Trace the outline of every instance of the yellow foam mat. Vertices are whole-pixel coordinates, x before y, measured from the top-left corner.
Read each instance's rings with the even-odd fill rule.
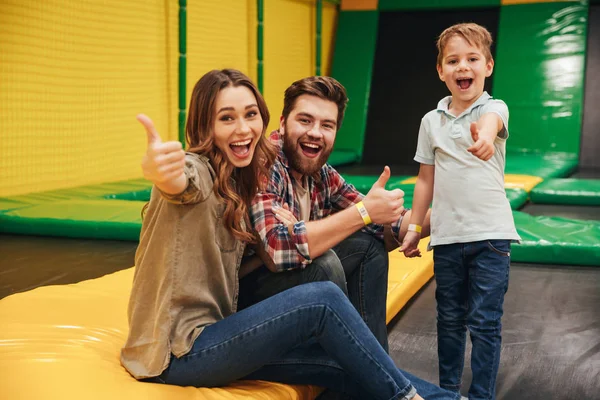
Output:
[[[526,191],[526,192],[530,192],[535,186],[543,181],[543,178],[535,176],[528,175],[514,174],[505,174],[505,188],[518,189],[522,189]]]
[[[505,188],[518,189],[522,189],[528,192],[530,192],[535,186],[543,181],[543,178],[535,176],[518,174],[505,174]],[[417,178],[416,176],[405,179],[400,183],[404,184],[416,184]]]
[[[387,309],[386,322],[389,323],[393,318],[404,306],[433,276],[433,252],[427,252],[427,245],[429,242],[429,237],[420,241],[419,246],[422,256],[413,258],[407,258],[401,253],[396,250],[389,252],[389,265],[388,288]]]
[[[70,285],[40,287],[31,291],[10,296],[0,300],[0,374],[3,378],[0,387],[0,399],[108,399],[119,398],[132,400],[163,399],[175,400],[192,399],[214,400],[239,399],[313,399],[322,389],[312,386],[288,385],[259,381],[241,381],[224,388],[194,388],[137,382],[119,363],[119,353],[128,332],[126,309],[133,276],[133,267],[99,278]],[[388,300],[388,322],[432,275],[432,253],[424,253],[423,258],[406,260],[400,253],[391,251]],[[426,245],[424,240],[421,247],[423,252]]]

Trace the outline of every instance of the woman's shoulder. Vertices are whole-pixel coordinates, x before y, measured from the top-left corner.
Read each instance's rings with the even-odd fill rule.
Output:
[[[213,181],[216,175],[213,167],[212,166],[208,157],[204,155],[191,152],[186,152],[186,167],[196,171],[197,175],[201,178],[206,179]]]

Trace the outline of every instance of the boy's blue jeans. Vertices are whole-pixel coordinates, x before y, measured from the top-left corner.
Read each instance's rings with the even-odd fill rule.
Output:
[[[283,292],[238,312],[205,328],[188,353],[180,358],[172,357],[168,368],[158,377],[149,380],[154,382],[185,386],[208,387],[222,386],[238,379],[266,380],[292,384],[312,384],[326,387],[352,395],[359,399],[401,399],[413,393],[413,386],[421,396],[429,400],[444,399],[459,399],[459,394],[443,389],[405,373],[396,367],[393,361],[383,349],[342,291],[332,282],[317,282],[298,286]],[[404,362],[410,366],[410,359]]]
[[[438,346],[440,387],[459,392],[463,370],[467,327],[469,330],[472,344],[471,365],[473,378],[469,391],[469,400],[495,399],[495,388],[501,349],[501,321],[504,297],[508,287],[510,259],[510,240],[487,240],[475,242],[434,246],[434,268],[436,283]]]

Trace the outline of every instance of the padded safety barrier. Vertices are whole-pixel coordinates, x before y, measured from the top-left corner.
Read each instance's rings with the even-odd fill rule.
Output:
[[[11,210],[0,214],[0,232],[5,233],[83,238],[128,240],[138,241],[142,222],[141,212],[145,202],[139,201],[74,199],[41,204]]]
[[[600,180],[582,179],[551,179],[537,186],[532,190],[530,195],[531,201],[535,203],[552,204],[583,205],[590,206],[600,206]]]
[[[512,260],[518,262],[526,262],[556,264],[583,265],[600,266],[600,221],[588,221],[572,220],[564,218],[540,216],[535,217],[519,211],[513,211],[515,223],[522,240],[521,244],[512,245]]]
[[[561,152],[550,152],[546,153],[526,151],[507,151],[505,172],[508,176],[512,174],[519,175],[528,175],[545,179],[564,177],[569,175],[576,170],[578,162],[578,158],[577,154]]]
[[[355,151],[341,150],[334,150],[330,155],[328,161],[329,164],[335,167],[343,165],[351,164],[355,162],[359,161],[359,155]]]
[[[351,184],[360,192],[366,195],[371,188],[374,183],[379,179],[379,175],[358,175],[342,174],[342,176],[347,182]],[[386,185],[386,189],[390,190],[398,187],[402,185],[402,181],[410,177],[405,176],[394,176],[392,175],[388,181]]]
[[[15,294],[0,300],[0,320],[2,324],[0,331],[0,373],[4,378],[0,390],[0,399],[39,399],[43,398],[69,400],[143,399],[170,400],[287,399],[291,400],[314,399],[322,389],[312,386],[288,385],[259,381],[240,381],[223,388],[193,388],[138,382],[119,364],[119,352],[126,339],[128,329],[126,314],[128,299],[133,278],[134,267],[99,278],[70,285],[41,287],[28,292]],[[406,303],[433,275],[432,252],[425,253],[426,240],[419,243],[424,255],[420,258],[406,259],[398,252],[390,252],[390,267],[388,291],[387,318],[388,323]]]

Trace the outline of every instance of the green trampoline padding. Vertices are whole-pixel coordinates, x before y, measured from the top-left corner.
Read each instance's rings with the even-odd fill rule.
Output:
[[[147,191],[149,193],[152,186],[150,182],[142,178],[122,181],[82,186],[72,188],[41,192],[4,198],[0,198],[0,210],[7,210],[31,205],[42,204],[59,201],[75,199],[114,198],[120,198],[117,196],[132,196],[129,200],[136,200],[134,193]]]
[[[507,151],[505,173],[508,174],[518,174],[536,176],[545,179],[565,177],[569,175],[576,170],[578,162],[578,154],[561,152],[546,153],[535,152],[524,150],[522,151]]]
[[[341,174],[344,179],[349,183],[353,185],[358,191],[366,195],[368,192],[379,177],[379,175],[359,175]],[[398,187],[403,186],[402,181],[411,177],[409,176],[391,176],[386,185],[386,189],[390,190]]]
[[[525,190],[521,189],[510,189],[505,189],[507,197],[511,206],[511,209],[516,210],[520,208],[526,203],[528,198],[528,194]]]
[[[582,179],[550,179],[540,184],[533,189],[530,194],[532,202],[546,204],[584,205],[589,206],[600,206],[600,180]]]
[[[138,201],[91,199],[72,199],[34,205],[8,211],[0,215],[0,232],[36,235],[87,238],[130,240],[138,241],[141,227],[141,210],[146,202]]]
[[[344,165],[351,164],[359,161],[359,156],[356,151],[344,150],[334,150],[330,155],[327,162],[334,167]]]
[[[411,208],[414,194],[414,183],[400,183],[406,179],[411,178],[411,176],[393,176],[387,182],[386,189],[390,190],[398,188],[405,192],[405,208]],[[371,187],[379,177],[374,175],[366,176],[342,174],[343,178],[349,183],[355,186],[358,191],[364,194],[368,193]],[[507,198],[508,198],[512,209],[515,210],[521,208],[527,201],[528,195],[526,191],[522,189],[506,189]]]
[[[517,229],[522,239],[521,243],[513,245],[511,257],[512,261],[539,263],[600,266],[600,221],[588,221],[572,220],[564,218],[540,216],[535,217],[519,211],[513,211],[514,218]]]

